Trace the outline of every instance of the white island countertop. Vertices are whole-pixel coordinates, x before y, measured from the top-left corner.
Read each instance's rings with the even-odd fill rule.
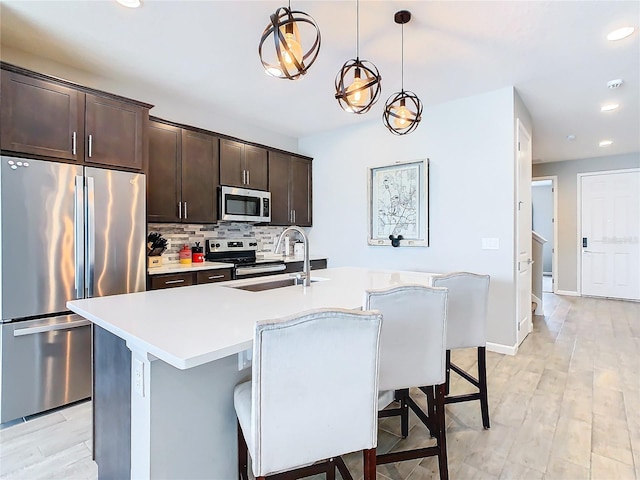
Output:
[[[290,277],[288,274],[185,287],[71,301],[67,303],[68,308],[126,341],[130,348],[144,351],[179,369],[192,368],[252,348],[254,323],[259,320],[277,318],[317,308],[338,308],[356,309],[361,307],[365,290],[385,288],[405,284],[430,285],[433,275],[427,273],[388,271],[346,267],[315,270],[312,279],[320,279],[309,287],[293,286],[255,292],[232,288],[234,286],[268,282]]]

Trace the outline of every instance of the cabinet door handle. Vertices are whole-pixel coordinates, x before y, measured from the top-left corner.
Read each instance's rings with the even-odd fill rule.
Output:
[[[243,169],[242,174],[242,181],[243,185],[246,185],[247,184],[246,179],[246,170]]]
[[[186,219],[188,218],[187,209],[187,203],[185,200],[184,205],[184,218]]]
[[[72,137],[72,154],[75,155],[76,155],[77,137],[77,133],[75,132],[73,132]]]
[[[250,172],[248,169],[246,172],[247,183],[246,181],[247,185],[250,185]]]
[[[184,283],[185,280],[183,279],[180,279],[176,280],[171,280],[165,281],[165,285],[173,284]]]
[[[93,135],[89,134],[88,139],[88,157],[91,158],[92,156],[92,136]]]
[[[180,219],[182,219],[182,202],[178,202],[179,218]]]
[[[295,225],[296,219],[296,213],[295,208],[294,210],[292,210],[293,222]]]
[[[216,275],[212,276],[209,276],[208,279],[211,280],[216,279],[223,278],[226,276],[224,275]]]

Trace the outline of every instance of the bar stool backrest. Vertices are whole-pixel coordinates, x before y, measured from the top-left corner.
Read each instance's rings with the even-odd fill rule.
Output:
[[[447,320],[447,350],[460,348],[482,347],[486,346],[486,332],[488,297],[490,279],[489,275],[482,275],[466,272],[457,272],[448,274],[436,276],[433,281],[433,285],[439,287],[446,287],[449,291],[449,298]]]
[[[376,312],[358,312],[340,309],[321,309],[277,320],[257,322],[254,343],[251,420],[254,446],[253,470],[257,476],[264,472],[280,472],[350,452],[374,448],[377,443],[377,411],[379,344],[382,316]]]
[[[364,309],[369,310],[378,310],[384,315],[381,338],[379,391],[443,384],[445,380],[445,356],[447,301],[447,290],[443,288],[436,288],[417,285],[411,285],[382,290],[370,290],[365,293]]]

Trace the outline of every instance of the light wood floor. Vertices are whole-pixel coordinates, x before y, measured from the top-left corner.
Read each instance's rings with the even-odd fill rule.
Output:
[[[516,357],[488,353],[489,397],[492,429],[485,431],[482,427],[478,402],[447,406],[447,435],[450,478],[455,479],[600,479],[605,480],[640,479],[640,303],[545,295],[545,316],[535,317],[534,330],[526,339]],[[97,479],[97,469],[90,456],[90,403],[84,403],[0,430],[0,477],[26,479]],[[409,439],[399,439],[396,419],[385,419],[380,423],[379,451],[399,450],[431,441],[425,428],[413,418]],[[431,458],[378,467],[379,480],[424,480],[438,477],[437,459]],[[464,368],[475,368],[474,351],[455,351],[452,359]],[[360,456],[350,455],[345,459],[356,477],[361,475]],[[457,393],[467,389],[463,381],[454,378],[452,389]]]

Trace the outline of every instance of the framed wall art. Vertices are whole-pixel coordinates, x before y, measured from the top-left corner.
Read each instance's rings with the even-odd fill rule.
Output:
[[[429,212],[428,173],[429,159],[406,162],[397,162],[391,165],[369,168],[368,185],[369,229],[368,244],[380,246],[417,246],[424,247],[429,245]]]

